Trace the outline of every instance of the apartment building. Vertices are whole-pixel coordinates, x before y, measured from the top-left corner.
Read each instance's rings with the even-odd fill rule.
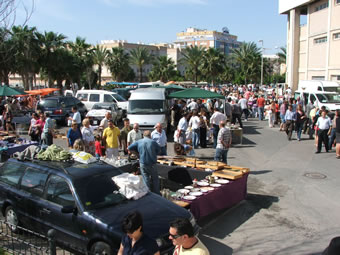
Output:
[[[144,44],[139,42],[137,43],[128,43],[127,41],[123,40],[102,40],[100,44],[99,45],[109,50],[115,47],[121,47],[128,52],[139,47],[143,47],[149,50],[149,51],[152,55],[156,57],[161,56],[166,56],[167,54],[167,49],[168,45],[166,44]],[[108,81],[112,81],[112,77],[110,72],[107,66],[103,66],[102,75],[102,84],[104,84]],[[148,74],[152,69],[152,64],[149,64],[144,66],[143,71],[143,80],[147,80],[147,76]],[[134,71],[136,75],[136,77],[139,77],[139,70],[136,65],[131,65],[131,67]]]
[[[190,27],[191,28],[187,28],[185,32],[177,33],[177,38],[174,43],[176,47],[180,48],[184,48],[195,45],[205,47],[203,48],[208,48],[212,47],[213,48],[218,49],[222,52],[227,55],[230,53],[231,49],[239,47],[239,45],[242,43],[237,41],[237,36],[229,34],[229,28],[223,28],[221,32],[210,30],[194,28]]]
[[[279,0],[279,13],[287,16],[287,66],[286,81],[291,88],[296,89],[298,85],[298,80],[331,80],[340,82],[340,0]]]

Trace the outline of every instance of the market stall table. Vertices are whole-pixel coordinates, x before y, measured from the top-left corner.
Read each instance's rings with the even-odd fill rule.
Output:
[[[213,213],[221,210],[230,208],[245,199],[247,194],[247,185],[248,173],[245,173],[241,178],[234,180],[229,180],[229,183],[220,185],[222,186],[216,188],[212,191],[205,193],[193,200],[183,200],[189,203],[190,210],[193,214],[197,220],[198,220]],[[213,174],[210,172],[189,168],[179,167],[157,164],[156,167],[158,174],[166,180],[170,181],[170,185],[174,182],[180,185],[176,188],[182,188],[187,185],[189,185],[188,181],[189,177],[193,180],[193,179],[202,180],[207,176]]]

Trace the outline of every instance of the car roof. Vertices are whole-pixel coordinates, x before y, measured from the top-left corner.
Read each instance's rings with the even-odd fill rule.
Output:
[[[100,161],[98,162],[87,164],[80,163],[73,161],[64,162],[52,161],[32,160],[34,161],[24,161],[24,165],[25,164],[32,166],[36,165],[40,167],[52,169],[57,172],[63,173],[75,179],[93,175],[103,173],[110,171],[117,171],[117,175],[118,174],[122,173],[122,170]],[[16,162],[23,163],[15,159],[9,159],[10,162]]]

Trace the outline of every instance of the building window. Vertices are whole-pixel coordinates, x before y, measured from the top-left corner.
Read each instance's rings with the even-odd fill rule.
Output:
[[[322,38],[318,38],[314,39],[314,43],[317,44],[319,44],[327,42],[327,37],[320,37]]]
[[[331,78],[332,81],[340,81],[340,75],[332,75]],[[340,1],[340,0],[339,0],[339,1]]]
[[[323,9],[328,8],[328,2],[323,4],[322,4],[318,6],[315,8],[315,12],[319,11]],[[338,2],[340,1],[338,0],[337,0]]]
[[[334,40],[339,40],[340,38],[340,33],[334,33],[333,36]],[[339,0],[339,1],[340,1],[340,0]]]
[[[325,77],[323,76],[312,76],[312,80],[325,80]]]

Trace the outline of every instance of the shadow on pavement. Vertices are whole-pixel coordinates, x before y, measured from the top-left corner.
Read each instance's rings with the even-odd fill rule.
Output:
[[[250,174],[255,175],[265,174],[268,173],[272,172],[272,170],[261,170],[257,171],[251,171]]]
[[[256,130],[263,129],[262,127],[254,126],[256,125],[252,126],[254,125],[250,125],[248,126],[244,126],[243,129],[243,136],[244,134],[248,134],[252,135],[255,134],[259,134],[261,133]]]
[[[199,238],[209,250],[210,254],[217,255],[231,255],[233,252],[232,248],[226,245],[211,238],[207,236],[203,235],[199,235]]]
[[[220,211],[202,219],[198,223],[202,228],[201,233],[215,238],[223,239],[244,223],[247,221],[262,209],[268,209],[274,203],[278,202],[279,198],[275,196],[248,193],[247,198],[236,206],[226,211]]]

